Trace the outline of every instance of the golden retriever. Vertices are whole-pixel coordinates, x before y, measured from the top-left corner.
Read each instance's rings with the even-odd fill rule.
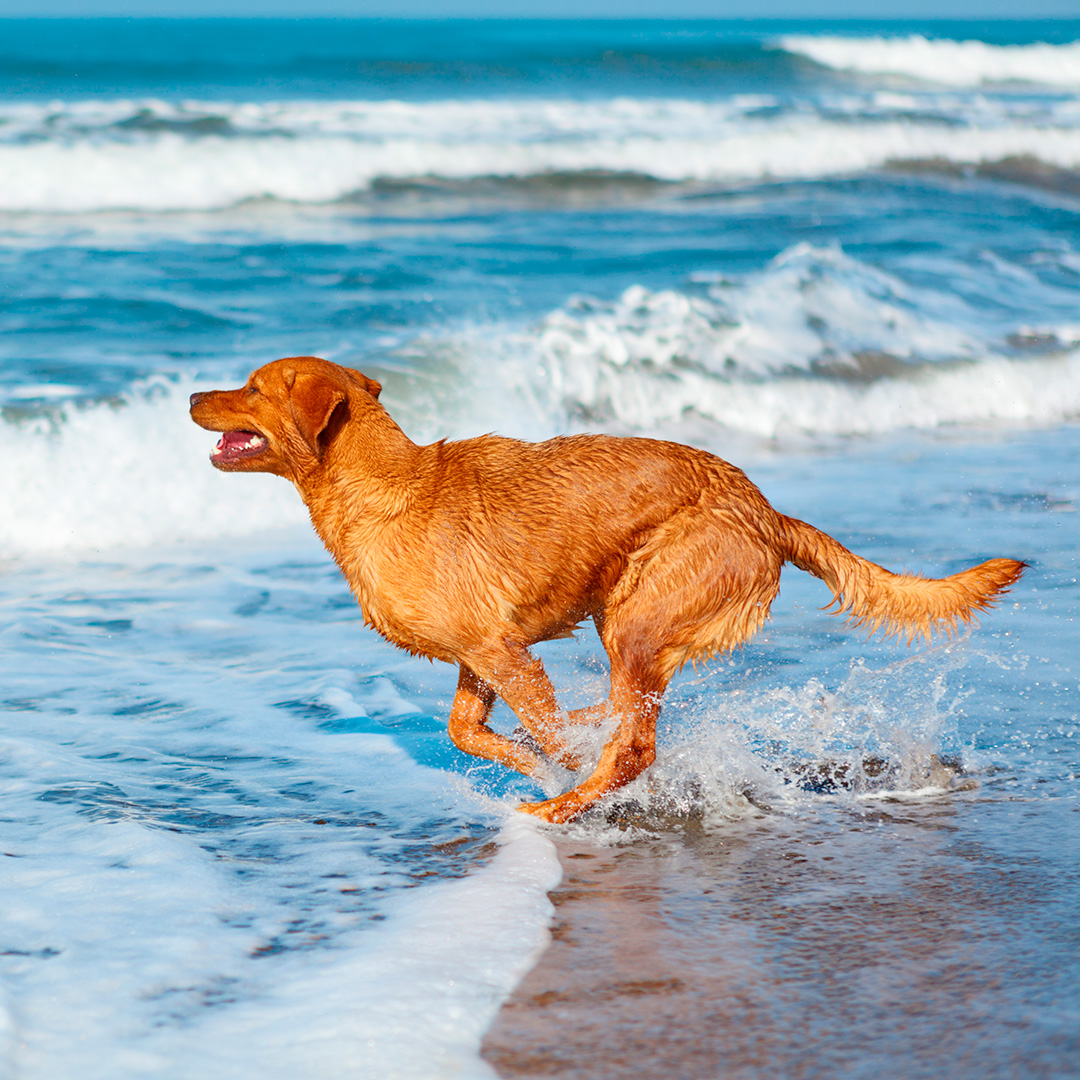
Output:
[[[682,665],[732,649],[750,639],[768,616],[785,561],[817,576],[832,589],[836,611],[870,630],[908,637],[950,630],[990,606],[1021,574],[1026,564],[1001,557],[940,580],[890,572],[852,553],[815,527],[776,511],[741,470],[707,452],[668,441],[580,434],[531,443],[491,435],[423,446],[412,443],[379,402],[380,384],[357,372],[311,356],[271,362],[253,373],[241,389],[192,394],[191,418],[203,428],[223,434],[210,459],[222,471],[275,473],[293,482],[309,510],[313,525],[350,584],[368,625],[409,652],[459,665],[460,676],[448,723],[449,736],[460,749],[534,776],[545,771],[542,753],[572,769],[579,764],[563,738],[564,724],[614,721],[615,727],[591,776],[561,796],[518,808],[550,822],[567,822],[604,795],[636,778],[655,759],[655,733],[663,692]],[[593,618],[610,661],[610,695],[605,703],[565,714],[540,661],[529,650],[537,642],[566,637],[586,618]],[[532,740],[502,736],[486,723],[497,695],[514,711]]]

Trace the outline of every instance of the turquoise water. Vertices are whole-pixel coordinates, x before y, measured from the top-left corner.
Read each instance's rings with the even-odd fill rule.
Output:
[[[524,781],[454,751],[444,735],[455,672],[407,658],[363,628],[360,613],[307,525],[293,489],[273,478],[218,475],[206,462],[212,440],[186,418],[191,390],[232,385],[277,355],[316,353],[368,372],[386,385],[384,400],[418,441],[487,431],[538,439],[569,429],[681,438],[723,454],[748,472],[782,509],[889,567],[944,574],[998,554],[1026,559],[1032,569],[1005,602],[968,637],[913,652],[864,641],[815,609],[828,601],[819,582],[788,570],[773,621],[752,646],[673,687],[664,715],[660,761],[626,797],[635,801],[572,826],[576,843],[650,845],[669,842],[690,821],[718,842],[737,834],[759,865],[773,849],[753,846],[760,814],[803,844],[838,843],[850,828],[842,873],[829,880],[841,914],[799,947],[825,949],[846,927],[876,941],[871,983],[902,958],[914,928],[864,918],[866,881],[895,902],[942,861],[991,878],[982,893],[960,890],[940,911],[964,955],[960,895],[993,904],[978,931],[982,989],[919,1023],[923,1074],[939,1075],[950,1065],[941,1033],[963,1025],[993,1053],[963,1059],[953,1075],[1007,1076],[1017,1060],[1035,1062],[1032,1075],[1065,1076],[1077,1056],[1077,417],[1080,416],[1080,24],[5,22],[0,36],[0,783],[5,791],[0,1070],[13,1076],[489,1075],[478,1041],[502,999],[545,944],[546,890],[558,878],[545,836],[512,821],[513,800],[540,793]],[[809,982],[762,1001],[786,1026],[828,1031],[841,1076],[904,1053],[903,1009],[890,991],[850,1030],[828,1024]],[[603,693],[603,667],[594,635],[543,653],[568,705]],[[923,854],[892,861],[902,838],[949,821],[948,849],[910,844]]]

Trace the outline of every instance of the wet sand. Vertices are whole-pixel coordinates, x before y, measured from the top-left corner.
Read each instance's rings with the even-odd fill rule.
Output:
[[[1043,855],[1048,837],[1064,823],[1063,844],[1078,840],[1077,813],[1047,814],[1046,804],[986,801],[975,794],[912,802],[833,806],[797,818],[773,814],[708,830],[689,820],[658,836],[618,846],[601,846],[583,839],[557,839],[566,877],[552,896],[557,909],[551,945],[505,1006],[484,1041],[483,1055],[503,1078],[558,1077],[569,1080],[850,1077],[1071,1077],[1080,1074],[1080,1001],[1076,988],[1080,887],[1075,857],[1057,863]],[[1041,853],[1029,858],[1024,835]],[[1000,838],[1016,837],[1003,851]]]

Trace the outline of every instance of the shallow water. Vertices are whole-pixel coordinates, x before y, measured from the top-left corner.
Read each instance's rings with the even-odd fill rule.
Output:
[[[603,1076],[594,1039],[610,1020],[640,1075],[695,1074],[728,1060],[735,1075],[883,1072],[902,1053],[913,1075],[1060,1075],[1076,1052],[1077,800],[1080,681],[1075,662],[1080,438],[1078,67],[1075,24],[825,26],[525,24],[424,28],[265,24],[204,25],[11,23],[0,117],[0,635],[1,845],[0,1072],[17,1077],[109,1076],[491,1076],[477,1048],[500,1005],[544,948],[561,855],[560,919],[595,929],[596,951],[567,962],[596,976],[563,1017],[559,937],[510,1009],[567,1069]],[[384,382],[387,407],[418,441],[495,431],[532,439],[583,428],[689,440],[741,464],[774,503],[888,567],[941,575],[999,554],[1031,563],[1021,584],[969,634],[918,650],[866,642],[823,613],[825,586],[789,568],[770,625],[740,653],[678,678],[665,704],[658,764],[626,791],[568,829],[539,831],[511,813],[538,786],[456,752],[444,731],[456,673],[399,654],[371,633],[286,483],[218,474],[205,460],[213,440],[186,417],[190,391],[234,384],[266,359],[309,352],[358,367]],[[602,697],[606,671],[594,632],[539,648],[568,706]],[[607,945],[622,928],[641,942],[627,957]],[[525,1066],[492,1048],[486,1055],[509,1075]]]
[[[689,1078],[736,1077],[898,1074],[909,1076],[1071,1076],[1079,1050],[1075,913],[1080,891],[1075,858],[1077,814],[1002,792],[992,784],[962,795],[867,801],[854,807],[819,806],[730,825],[721,833],[690,822],[661,838],[613,848],[578,840],[557,842],[567,873],[555,893],[554,943],[521,984],[484,1041],[485,1055],[504,1077],[552,1076],[606,1078],[668,1074]]]

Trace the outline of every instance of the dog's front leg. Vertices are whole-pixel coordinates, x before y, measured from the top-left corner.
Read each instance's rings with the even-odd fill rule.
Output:
[[[470,664],[479,672],[483,679],[510,707],[545,754],[568,769],[575,770],[580,766],[580,760],[566,745],[560,734],[567,716],[558,706],[553,688],[540,660],[531,654],[526,645],[507,639],[489,645],[483,652],[470,657]]]
[[[491,730],[486,723],[496,697],[495,690],[464,664],[460,668],[459,680],[448,723],[448,734],[457,747],[467,753],[494,761],[529,776],[546,775],[548,767],[542,759],[524,746]]]

